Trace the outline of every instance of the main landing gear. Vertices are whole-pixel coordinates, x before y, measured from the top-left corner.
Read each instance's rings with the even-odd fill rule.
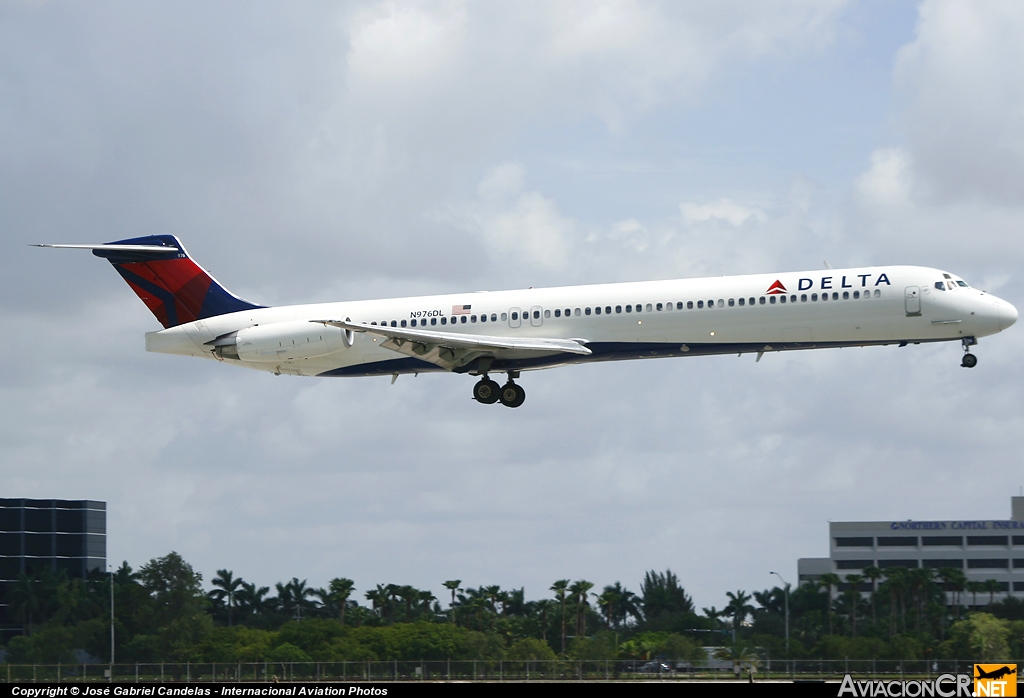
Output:
[[[510,371],[507,383],[499,388],[499,384],[492,380],[485,374],[473,387],[473,398],[482,404],[493,404],[499,401],[507,407],[517,408],[524,403],[526,396],[524,388],[513,381],[518,376],[518,372]]]
[[[972,337],[962,339],[963,348],[965,352],[962,359],[961,367],[972,368],[976,366],[978,361],[977,357],[969,352],[969,347],[977,343],[976,339]]]

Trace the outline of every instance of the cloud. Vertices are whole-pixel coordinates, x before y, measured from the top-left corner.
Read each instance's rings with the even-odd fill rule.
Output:
[[[740,226],[749,220],[756,221],[763,221],[766,217],[764,213],[758,209],[739,204],[727,198],[723,198],[705,204],[685,203],[680,204],[680,210],[684,220],[691,223],[704,222],[714,219],[724,221],[734,226]]]
[[[1010,1],[977,4],[955,0],[927,0],[921,4],[915,39],[900,50],[895,70],[897,96],[903,106],[898,122],[919,176],[927,180],[937,198],[944,201],[977,199],[1003,204],[1024,204],[1024,136],[1019,125],[1024,117],[1024,85],[1010,67],[1024,64],[1024,5]]]
[[[908,204],[911,197],[913,169],[908,155],[905,150],[898,148],[878,149],[871,154],[871,167],[856,179],[856,191],[867,206],[888,207]]]
[[[530,269],[563,270],[568,260],[576,227],[576,222],[561,215],[555,202],[536,191],[524,191],[525,168],[520,163],[506,163],[496,167],[486,174],[477,187],[478,201],[448,208],[447,212],[434,214],[451,221],[482,239],[494,263],[510,262],[527,264]]]

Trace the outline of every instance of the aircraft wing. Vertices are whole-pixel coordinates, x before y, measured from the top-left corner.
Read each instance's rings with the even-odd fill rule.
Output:
[[[593,352],[582,344],[585,340],[551,338],[516,338],[391,327],[380,325],[370,325],[343,320],[311,320],[311,322],[338,327],[353,332],[363,332],[383,338],[381,346],[399,353],[432,363],[448,370],[453,370],[483,356],[496,356],[513,352],[518,355],[534,353],[541,354],[569,353],[587,355]]]

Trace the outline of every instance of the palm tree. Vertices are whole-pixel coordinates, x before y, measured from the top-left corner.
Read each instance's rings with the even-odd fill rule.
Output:
[[[17,579],[10,589],[9,594],[11,609],[15,619],[27,623],[27,634],[32,634],[33,618],[41,611],[41,603],[39,593],[38,584],[36,580],[23,573],[19,573]]]
[[[559,601],[561,608],[561,654],[564,655],[566,650],[566,638],[565,607],[566,593],[570,580],[564,579],[555,582],[549,589],[555,592],[556,599]]]
[[[455,597],[457,592],[463,590],[460,588],[461,580],[448,580],[443,583],[444,586],[450,590],[451,594],[450,621],[454,625],[456,612],[455,605]]]
[[[236,593],[236,600],[239,606],[244,609],[251,615],[257,615],[261,613],[265,610],[266,604],[265,598],[269,592],[269,587],[257,587],[253,584],[242,582],[241,587]]]
[[[863,569],[863,575],[865,579],[869,580],[872,586],[871,595],[872,625],[876,624],[876,618],[875,605],[876,601],[875,597],[877,590],[877,580],[883,576],[882,570],[876,566],[869,566]]]
[[[735,675],[738,679],[742,667],[745,663],[749,669],[754,669],[757,665],[757,660],[756,655],[753,650],[742,642],[737,641],[731,646],[717,648],[713,656],[717,659],[732,662]]]
[[[850,620],[851,632],[852,637],[856,637],[856,622],[858,602],[860,601],[860,585],[864,579],[863,575],[855,574],[847,574],[846,578]]]
[[[965,588],[967,581],[966,576],[962,570],[958,568],[952,568],[949,575],[951,588],[954,592],[954,596],[956,609],[956,619],[960,620],[961,602],[961,595]]]
[[[437,600],[435,596],[429,590],[423,590],[418,593],[417,602],[422,604],[422,611],[424,614],[429,616],[431,613],[431,603]]]
[[[236,594],[244,582],[241,578],[237,578],[233,576],[233,572],[225,569],[217,570],[217,576],[211,580],[211,584],[217,588],[210,592],[210,596],[217,602],[226,603],[228,622],[228,626],[233,625],[233,612],[236,605]]]
[[[354,584],[353,580],[346,578],[334,578],[329,583],[328,589],[332,599],[339,605],[339,618],[341,626],[345,626],[345,613],[348,599],[354,589]]]
[[[385,605],[389,592],[383,585],[377,584],[376,588],[365,592],[365,598],[371,602],[372,609],[375,613]],[[383,612],[379,615],[383,618]]]
[[[972,608],[976,610],[977,608],[977,593],[985,590],[983,583],[978,581],[966,581],[965,587],[968,592],[973,594],[973,601]]]
[[[983,582],[984,590],[990,593],[989,609],[991,609],[994,602],[994,594],[998,591],[1000,591],[1000,583],[994,579],[988,579]]]
[[[747,615],[751,614],[755,609],[749,602],[752,597],[743,590],[739,590],[734,594],[731,592],[727,592],[727,596],[730,600],[722,613],[732,617],[733,631],[734,642],[736,634],[743,623]]]
[[[839,576],[833,573],[827,573],[820,575],[819,580],[822,585],[825,586],[827,594],[827,607],[828,615],[829,635],[833,635],[832,610],[832,591],[833,587],[838,587],[840,580]]]
[[[573,596],[576,607],[576,628],[575,633],[577,637],[585,637],[586,633],[586,611],[589,607],[588,598],[589,591],[594,585],[593,583],[585,580],[579,580],[570,587],[569,591]]]
[[[608,629],[612,629],[613,625],[613,616],[617,606],[621,600],[621,596],[612,586],[606,586],[602,593],[597,599],[598,606],[604,609],[605,613],[606,623]]]

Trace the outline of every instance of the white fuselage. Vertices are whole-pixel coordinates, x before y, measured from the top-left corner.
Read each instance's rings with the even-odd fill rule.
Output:
[[[971,339],[1000,332],[1014,323],[1018,313],[1010,303],[968,286],[956,276],[934,269],[909,265],[470,293],[263,308],[222,315],[146,334],[148,351],[213,358],[255,369],[299,375],[379,375],[445,370],[437,366],[382,347],[382,338],[363,332],[348,333],[310,321],[340,319],[370,326],[381,325],[495,337],[576,339],[594,352],[587,356],[555,352],[548,354],[506,352],[489,370],[527,370],[588,361]],[[233,333],[238,333],[239,359],[220,357],[209,343]]]

